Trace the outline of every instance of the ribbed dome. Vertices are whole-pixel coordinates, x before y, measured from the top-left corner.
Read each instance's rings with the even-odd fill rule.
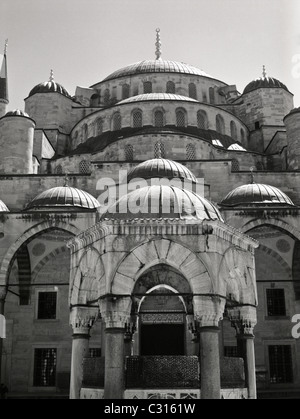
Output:
[[[30,97],[37,93],[59,93],[69,98],[71,98],[70,94],[68,92],[63,86],[59,84],[54,81],[49,81],[47,82],[41,83],[36,86],[30,91],[29,96]]]
[[[282,83],[278,80],[274,78],[269,77],[265,77],[263,78],[259,78],[249,83],[245,88],[243,94],[245,94],[258,89],[263,88],[281,88],[289,92],[287,86]]]
[[[44,209],[53,208],[60,209],[73,208],[80,208],[90,210],[94,210],[100,206],[99,202],[91,195],[84,191],[74,188],[67,186],[61,187],[55,187],[41,193],[32,200],[29,204],[26,209],[28,210],[35,209]]]
[[[5,212],[9,212],[9,210],[5,204],[1,199],[0,202],[0,213]]]
[[[123,104],[135,102],[148,101],[181,101],[198,103],[198,101],[192,98],[174,94],[162,93],[151,93],[147,94],[143,94],[131,97],[121,101],[117,104]]]
[[[162,218],[167,219],[200,220],[218,220],[223,221],[222,217],[217,208],[206,199],[199,196],[192,192],[169,186],[160,186],[156,185],[138,189],[126,195],[109,208],[107,212],[102,217],[106,219],[116,219],[131,220],[140,218],[145,219],[158,219]]]
[[[17,109],[8,112],[4,115],[8,117],[13,116],[17,116],[29,118],[31,117],[25,112],[21,110]]]
[[[253,207],[262,206],[295,206],[291,200],[287,195],[277,188],[269,185],[268,185],[254,183],[245,185],[239,187],[230,192],[223,200],[220,205],[225,207],[248,206],[255,206]]]
[[[103,81],[106,81],[122,77],[130,76],[145,73],[175,73],[188,74],[202,76],[212,78],[208,74],[201,70],[197,68],[187,64],[179,62],[174,61],[160,60],[143,60],[145,61],[137,62],[122,68],[114,72],[104,79]]]
[[[128,182],[136,178],[149,179],[156,178],[160,178],[175,179],[173,178],[187,179],[193,182],[197,182],[196,178],[191,171],[181,164],[167,159],[158,158],[143,162],[131,170],[128,175]]]

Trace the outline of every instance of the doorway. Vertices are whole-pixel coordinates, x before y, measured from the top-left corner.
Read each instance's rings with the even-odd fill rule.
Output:
[[[179,356],[185,354],[184,341],[185,343],[184,335],[185,333],[184,324],[154,324],[150,325],[141,325],[141,356]]]

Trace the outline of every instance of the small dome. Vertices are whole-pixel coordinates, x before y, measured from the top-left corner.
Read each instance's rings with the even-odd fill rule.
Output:
[[[66,207],[76,209],[74,208],[79,208],[89,210],[94,210],[100,207],[99,203],[93,196],[86,192],[79,189],[74,188],[67,186],[60,187],[55,187],[41,193],[32,200],[27,207],[26,210],[55,208],[58,209],[66,209]]]
[[[0,213],[7,212],[9,212],[9,210],[5,204],[1,199],[0,202]]]
[[[193,182],[198,183],[196,178],[191,171],[181,164],[167,159],[158,158],[143,162],[131,170],[128,175],[128,182],[136,178],[149,179],[157,178],[161,178],[174,179],[174,178],[187,179]]]
[[[225,207],[248,206],[252,206],[256,207],[261,206],[295,206],[291,200],[287,195],[277,188],[269,185],[253,183],[245,185],[239,187],[230,192],[223,200],[220,204],[221,206]]]
[[[173,61],[163,60],[159,60],[146,60],[139,62],[137,62],[122,68],[114,72],[104,79],[103,81],[111,80],[122,77],[126,77],[139,74],[150,73],[174,73],[194,75],[202,76],[212,78],[206,72],[190,65],[184,63]]]
[[[281,88],[289,92],[287,86],[282,83],[278,80],[274,78],[268,77],[263,77],[252,81],[245,88],[243,94],[246,94],[255,90],[262,88]]]
[[[37,93],[59,93],[65,96],[66,97],[71,99],[71,97],[67,90],[61,85],[57,83],[54,81],[49,81],[47,82],[41,83],[36,86],[30,91],[29,96],[30,97],[36,94]]]
[[[198,101],[192,98],[174,94],[164,93],[150,93],[148,94],[143,94],[131,97],[123,100],[118,103],[119,104],[123,104],[136,102],[147,101],[181,101],[199,103]]]
[[[30,116],[25,112],[21,110],[17,109],[15,109],[15,110],[7,112],[5,116],[9,117],[14,116],[30,118]]]
[[[103,218],[108,219],[115,219],[132,220],[140,218],[145,219],[171,219],[194,220],[202,221],[205,220],[218,220],[223,221],[222,217],[217,208],[206,199],[199,196],[192,192],[174,187],[164,185],[160,186],[156,185],[138,189],[126,195],[114,204],[103,214]]]

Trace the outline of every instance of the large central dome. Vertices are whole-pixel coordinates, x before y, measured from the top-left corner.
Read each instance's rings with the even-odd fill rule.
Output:
[[[193,66],[184,63],[173,61],[163,60],[146,60],[139,62],[137,62],[122,68],[114,72],[104,79],[103,81],[107,81],[118,78],[123,77],[146,73],[176,73],[194,75],[212,78],[212,77],[203,71]]]

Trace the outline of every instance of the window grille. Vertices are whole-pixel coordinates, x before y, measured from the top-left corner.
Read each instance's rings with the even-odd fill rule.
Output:
[[[134,159],[134,153],[133,146],[131,145],[126,145],[124,150],[125,152],[125,160],[128,161],[133,161]]]
[[[83,160],[79,163],[79,172],[85,174],[90,174],[91,172],[91,163],[89,161]]]
[[[146,83],[145,81],[143,85],[144,87],[144,93],[147,94],[152,93],[152,82],[148,81],[146,81]]]
[[[109,105],[110,99],[110,93],[109,89],[106,89],[104,92],[104,96],[103,101],[104,99],[104,105]]]
[[[86,123],[83,127],[83,141],[86,141],[88,138],[88,127]]]
[[[231,137],[235,140],[237,141],[237,129],[236,125],[234,121],[231,121],[230,125]]]
[[[234,159],[232,161],[232,172],[236,172],[240,171],[240,165],[238,160]]]
[[[285,293],[284,289],[268,289],[266,290],[267,294],[267,309],[268,315],[269,317],[278,316],[286,316],[286,308],[285,297]]]
[[[57,349],[42,349],[35,349],[34,360],[34,376],[33,385],[36,387],[54,387],[56,384],[56,375],[57,353]]]
[[[196,152],[195,145],[191,144],[188,144],[186,147],[186,156],[187,160],[196,160]]]
[[[238,347],[236,346],[224,346],[224,356],[226,357],[235,358],[239,357],[238,354]]]
[[[121,130],[121,115],[118,113],[116,113],[113,117],[113,131],[116,131]]]
[[[256,164],[256,168],[259,172],[260,171],[264,170],[264,166],[262,162],[257,162]]]
[[[215,95],[214,88],[210,87],[212,88],[209,88],[209,96],[210,104],[215,104]]]
[[[52,319],[56,319],[57,297],[57,293],[55,292],[39,292],[38,299],[38,316],[37,316],[39,320]]]
[[[199,129],[207,130],[208,129],[207,116],[206,112],[202,111],[198,111],[197,116],[197,125]]]
[[[219,133],[224,135],[225,133],[225,125],[224,120],[222,116],[218,114],[216,117],[216,131]]]
[[[168,81],[166,87],[166,93],[175,94],[175,83],[171,81]]]
[[[124,84],[122,87],[122,98],[123,100],[129,98],[130,96],[130,86],[128,84]]]
[[[276,384],[293,383],[293,369],[292,354],[292,350],[291,346],[287,345],[276,345],[272,346],[269,346],[269,353],[270,375],[270,381],[272,384]]]
[[[159,111],[156,111],[154,116],[155,122],[155,127],[163,127],[164,125],[164,117],[163,112],[158,110]]]
[[[101,135],[103,132],[103,119],[101,118],[97,120],[96,125],[96,135]]]
[[[186,125],[186,120],[184,111],[180,110],[179,109],[176,113],[176,123],[177,127],[185,127]]]
[[[245,138],[245,132],[242,128],[240,131],[241,137],[241,141],[244,146]]]
[[[62,167],[63,166],[59,165],[55,168],[55,174],[62,174],[63,172]]]
[[[189,86],[189,97],[195,99],[197,99],[197,92],[196,85],[194,83],[190,83]]]
[[[158,142],[155,144],[154,153],[155,158],[165,158],[165,147],[164,143]]]
[[[92,358],[100,358],[102,354],[101,348],[89,348],[89,357]]]
[[[138,128],[142,127],[143,123],[142,111],[138,110],[137,110],[133,112],[133,126],[134,128]]]

